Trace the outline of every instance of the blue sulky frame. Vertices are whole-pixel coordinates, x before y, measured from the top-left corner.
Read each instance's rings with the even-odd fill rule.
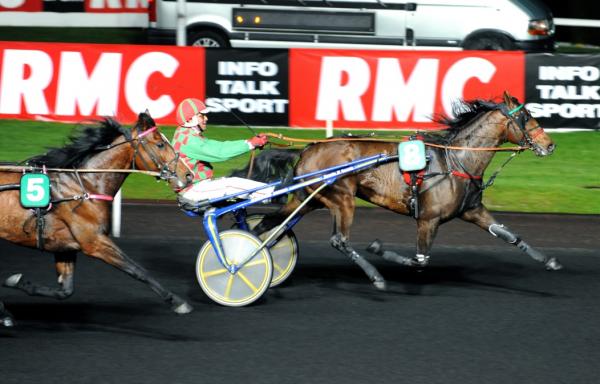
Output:
[[[240,201],[224,207],[211,207],[205,211],[203,221],[205,231],[216,253],[220,263],[233,275],[264,248],[272,246],[281,235],[298,223],[301,218],[298,213],[314,196],[327,186],[332,184],[340,177],[378,165],[398,158],[398,155],[388,155],[383,153],[355,160],[350,162],[294,177],[292,181],[301,181],[296,184],[275,190],[270,195]],[[248,231],[248,227],[245,220],[247,207],[266,200],[286,194],[313,184],[322,183],[264,240],[258,248],[239,263],[233,265],[228,263],[223,250],[217,225],[217,219],[227,213],[233,213],[239,228]],[[263,186],[229,195],[201,202],[198,206],[208,206],[270,187],[277,187],[283,185],[281,180]],[[197,216],[196,214],[187,211],[188,215]],[[310,178],[307,180],[300,180]]]

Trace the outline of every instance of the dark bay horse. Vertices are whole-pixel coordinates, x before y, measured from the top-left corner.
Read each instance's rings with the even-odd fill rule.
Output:
[[[375,268],[349,244],[349,237],[355,209],[355,196],[398,213],[415,217],[417,222],[416,257],[407,257],[385,249],[377,240],[367,249],[388,260],[411,266],[425,266],[428,262],[431,246],[440,225],[456,217],[472,223],[517,247],[536,260],[543,263],[550,270],[556,270],[562,267],[556,259],[547,257],[531,247],[508,228],[497,222],[482,202],[482,176],[496,152],[489,150],[472,150],[479,148],[496,148],[507,142],[521,145],[530,149],[538,156],[549,156],[556,148],[551,139],[519,101],[505,92],[502,104],[479,100],[460,104],[454,118],[441,116],[437,121],[449,127],[443,134],[433,133],[423,134],[423,141],[430,145],[427,149],[428,162],[417,190],[414,203],[412,189],[398,169],[398,162],[390,162],[340,179],[317,195],[315,199],[301,210],[301,215],[323,206],[329,209],[333,219],[334,229],[331,244],[362,268],[378,289],[385,289],[385,280]],[[358,159],[382,153],[393,155],[398,154],[398,143],[371,141],[340,141],[315,143],[303,150],[295,167],[295,174],[300,175]],[[298,206],[307,192],[313,192],[320,184],[316,184],[295,195],[277,212],[267,216],[255,230],[259,234],[278,224]],[[446,147],[460,147],[465,149],[450,149]]]
[[[191,181],[191,172],[179,158],[166,137],[157,129],[154,121],[148,113],[139,114],[137,124],[131,129],[125,128],[112,118],[103,118],[70,138],[70,143],[62,148],[51,149],[47,153],[27,160],[26,165],[63,170],[48,172],[51,188],[51,204],[46,210],[24,209],[20,203],[19,182],[22,173],[0,170],[0,237],[16,244],[43,250],[54,254],[58,283],[58,287],[49,287],[30,282],[21,273],[9,276],[3,284],[8,287],[19,289],[29,294],[62,299],[68,298],[74,291],[73,279],[77,252],[99,259],[147,284],[179,314],[188,313],[193,309],[186,301],[164,288],[139,265],[128,257],[109,237],[110,201],[126,179],[129,169],[155,171],[175,189],[181,189]],[[10,327],[13,323],[13,318],[0,301],[0,324]],[[78,169],[109,170],[125,170],[125,172],[74,172]]]

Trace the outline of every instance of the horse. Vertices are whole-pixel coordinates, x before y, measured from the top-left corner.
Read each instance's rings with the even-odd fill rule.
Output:
[[[415,217],[417,225],[416,255],[412,257],[401,255],[384,248],[380,241],[376,240],[366,249],[390,261],[417,268],[428,265],[430,249],[440,225],[457,217],[474,224],[496,237],[516,246],[535,260],[544,264],[549,271],[563,268],[557,259],[547,257],[532,247],[506,226],[499,224],[482,202],[483,174],[495,154],[494,149],[508,142],[530,149],[538,156],[551,155],[556,146],[529,112],[518,100],[505,92],[501,103],[488,100],[461,101],[455,105],[454,117],[439,115],[433,120],[447,127],[443,133],[422,133],[422,139],[427,145],[427,163],[423,174],[413,173],[403,177],[396,162],[389,162],[339,179],[316,195],[298,214],[304,215],[317,208],[326,207],[330,212],[334,226],[330,244],[361,267],[377,289],[386,290],[386,281],[373,265],[353,248],[349,241],[357,197],[397,213]],[[291,153],[287,162],[297,162],[294,169],[295,175],[301,175],[377,154],[398,155],[398,143],[378,141],[338,139],[309,145],[298,155]],[[270,214],[253,230],[257,233],[263,233],[278,224],[298,207],[307,194],[313,192],[321,184],[313,184],[296,193],[277,211]],[[255,163],[260,167],[269,157],[257,158]]]
[[[194,308],[183,299],[166,289],[141,266],[126,255],[109,237],[110,202],[130,172],[150,171],[169,183],[171,189],[180,190],[192,181],[191,171],[179,157],[167,139],[158,129],[148,111],[138,114],[138,119],[133,128],[129,129],[124,127],[114,119],[109,117],[99,119],[82,126],[78,133],[71,135],[69,142],[63,148],[51,148],[44,154],[33,157],[23,162],[21,168],[34,168],[40,171],[46,170],[50,181],[50,205],[43,209],[26,209],[20,205],[19,182],[22,173],[9,170],[0,170],[0,238],[19,245],[53,253],[58,281],[58,287],[50,287],[28,281],[22,273],[13,274],[4,281],[4,286],[21,290],[28,294],[64,300],[73,294],[76,256],[78,252],[102,260],[140,281],[145,283],[179,314],[189,313]],[[14,326],[14,319],[0,301],[0,323],[5,326]]]

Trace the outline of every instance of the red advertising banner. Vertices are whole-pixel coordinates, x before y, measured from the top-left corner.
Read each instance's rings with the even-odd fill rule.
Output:
[[[460,99],[498,99],[505,89],[522,101],[524,96],[524,52],[456,51],[391,51],[355,50],[290,49],[289,70],[290,126],[307,127],[324,127],[330,120],[336,128],[392,129],[429,129],[438,127],[429,120],[433,115],[441,113],[451,114],[453,103]]]
[[[39,12],[43,11],[43,0],[0,0],[0,12]]]
[[[205,50],[193,47],[75,44],[0,42],[0,118],[45,119],[64,121],[77,121],[104,116],[114,116],[121,122],[128,123],[136,120],[137,114],[147,109],[157,122],[175,124],[174,111],[177,104],[186,97],[205,98]]]

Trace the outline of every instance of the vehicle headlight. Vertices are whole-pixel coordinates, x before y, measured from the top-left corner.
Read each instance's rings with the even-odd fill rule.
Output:
[[[554,33],[554,25],[552,19],[540,19],[538,20],[530,20],[528,26],[528,32],[530,35],[549,36]]]

